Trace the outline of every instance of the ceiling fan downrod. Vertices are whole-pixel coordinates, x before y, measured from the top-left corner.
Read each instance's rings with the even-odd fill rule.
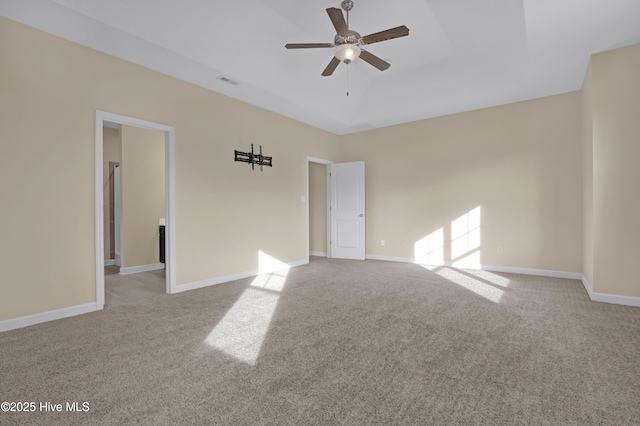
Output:
[[[349,11],[351,11],[352,10],[354,6],[354,2],[351,0],[346,0],[342,1],[341,6],[344,11],[346,11],[346,18],[347,30],[349,27]]]
[[[348,31],[350,26],[349,23],[349,13],[353,8],[355,3],[351,0],[344,0],[340,3],[342,8],[346,13],[346,21],[347,29]],[[349,68],[348,66],[351,61],[352,60],[345,61],[346,65],[347,63],[347,88],[346,95],[348,98],[349,94]],[[357,38],[360,38],[359,34],[357,34]]]

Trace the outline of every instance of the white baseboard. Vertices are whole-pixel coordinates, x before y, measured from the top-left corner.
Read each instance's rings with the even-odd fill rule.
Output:
[[[121,255],[119,253],[115,253],[115,265],[116,265],[120,266],[121,264]]]
[[[582,276],[582,273],[561,271],[535,269],[527,268],[509,267],[489,265],[480,265],[479,269],[491,272],[499,272],[539,276],[557,278],[571,279],[580,280]],[[459,266],[463,268],[465,266]]]
[[[0,321],[0,332],[12,330],[50,321],[69,317],[96,311],[97,307],[95,302],[88,303],[44,312]]]
[[[95,302],[69,307],[0,321],[0,332],[12,330],[50,321],[78,315],[96,311],[98,310]],[[200,281],[177,286],[176,293],[209,286],[244,278],[255,276],[264,273],[274,272],[276,269],[263,271],[254,270]],[[125,274],[161,269],[165,268],[163,263],[146,265],[120,269],[125,269]],[[294,267],[308,264],[308,260],[305,259],[285,264],[289,267]]]
[[[571,272],[548,270],[488,265],[458,265],[454,266],[451,262],[443,262],[442,264],[434,265],[424,265],[435,267],[454,267],[464,269],[475,269],[484,270],[490,272],[499,272],[539,276],[581,280],[589,296],[592,301],[623,305],[629,306],[640,307],[640,297],[624,296],[594,292],[583,274],[575,272]],[[372,255],[367,254],[366,259],[389,261],[412,263],[419,264],[415,259],[409,258]]]
[[[366,259],[376,260],[391,261],[395,262],[412,263],[416,263],[414,258],[410,258],[398,257],[386,256],[367,254],[366,253],[365,258]]]
[[[616,304],[629,306],[640,307],[640,297],[636,297],[615,295],[603,293],[594,292],[592,289],[590,284],[584,275],[582,275],[581,280],[589,296],[592,301]]]
[[[194,282],[178,285],[176,286],[175,293],[178,293],[224,283],[237,280],[256,276],[265,273],[276,272],[274,271],[258,271],[257,269],[224,276],[211,278]],[[294,267],[308,264],[308,259],[301,260],[287,263],[285,264],[289,267]]]
[[[325,252],[310,251],[309,254],[311,256],[323,257],[327,257],[327,253]]]
[[[579,279],[583,284],[589,296],[592,301],[616,304],[629,306],[640,307],[640,297],[623,296],[594,292],[585,276],[580,273],[525,268],[507,267],[488,265],[479,265],[479,268],[468,268],[485,270],[491,272],[501,272],[552,277],[556,278]],[[88,313],[98,310],[95,302],[84,304],[0,321],[0,332],[12,330],[50,321]],[[176,293],[205,287],[259,275],[258,269],[244,272],[218,277],[176,286]],[[412,263],[417,263],[414,259],[408,258],[373,255],[366,255],[366,259]],[[164,268],[164,264],[157,264],[125,269],[144,268],[155,266],[155,268],[139,270],[130,273],[141,272],[145,270],[154,270]],[[289,268],[304,265],[308,263],[307,259],[288,263]],[[451,262],[446,262],[447,264],[433,266],[452,267]]]
[[[154,263],[156,264],[142,265],[130,267],[121,267],[119,274],[122,275],[134,274],[135,273],[151,271],[163,269],[165,268],[165,263]]]
[[[104,266],[111,266],[116,264],[115,261],[115,259],[105,259],[104,262]]]
[[[571,279],[581,280],[582,274],[575,272],[570,272],[525,268],[475,264],[462,264],[456,265],[452,262],[443,262],[438,264],[425,264],[425,266],[439,267],[451,267],[463,269],[482,270],[490,272],[499,272],[519,274]],[[421,264],[412,258],[394,257],[366,254],[366,259],[390,261],[412,263],[417,264]]]

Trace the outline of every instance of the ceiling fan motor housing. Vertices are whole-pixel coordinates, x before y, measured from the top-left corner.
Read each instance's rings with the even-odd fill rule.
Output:
[[[353,44],[358,45],[362,43],[362,39],[361,35],[357,32],[349,29],[349,35],[346,37],[336,34],[334,38],[334,44],[337,46],[344,44]]]

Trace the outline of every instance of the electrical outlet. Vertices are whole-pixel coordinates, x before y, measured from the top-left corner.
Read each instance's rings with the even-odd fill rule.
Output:
[[[497,253],[499,254],[503,254],[503,248],[502,246],[498,246],[497,249]]]
[[[385,240],[381,240],[381,246],[385,246]]]

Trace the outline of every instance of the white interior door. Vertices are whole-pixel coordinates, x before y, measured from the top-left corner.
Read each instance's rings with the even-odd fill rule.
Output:
[[[351,163],[335,163],[331,165],[331,173],[330,177],[331,187],[331,204],[330,208],[331,218],[331,257],[339,258],[365,260],[365,189],[364,162],[353,162]]]

